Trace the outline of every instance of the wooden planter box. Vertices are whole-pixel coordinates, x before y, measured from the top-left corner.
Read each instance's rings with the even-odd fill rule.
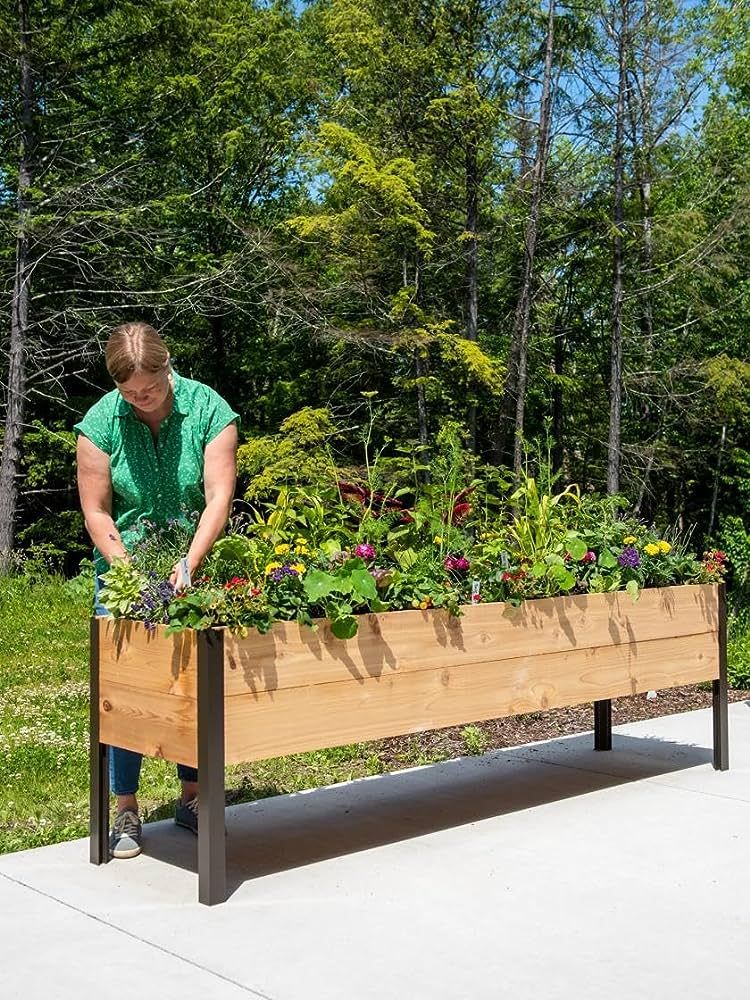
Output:
[[[707,585],[645,590],[636,604],[624,593],[558,598],[528,602],[518,608],[498,603],[468,607],[458,620],[442,611],[405,611],[361,616],[357,637],[344,641],[334,638],[324,621],[317,632],[294,623],[278,623],[264,636],[252,633],[241,639],[220,628],[165,637],[163,626],[150,634],[141,623],[102,617],[91,619],[91,861],[98,864],[108,861],[108,807],[107,748],[110,744],[200,768],[199,900],[210,904],[225,900],[224,765],[593,701],[596,749],[611,749],[611,698],[702,681],[714,681],[714,767],[727,769],[726,622],[724,586]]]

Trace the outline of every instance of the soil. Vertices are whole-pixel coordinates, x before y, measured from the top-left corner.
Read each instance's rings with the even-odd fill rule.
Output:
[[[481,731],[477,752],[485,752],[585,732],[593,729],[593,709],[590,704],[550,710],[477,723],[475,728]],[[644,694],[612,699],[612,722],[613,726],[651,718],[712,707],[712,691],[704,685],[690,685],[659,691],[655,698],[650,699]],[[444,758],[448,756],[458,756],[467,754],[467,741],[462,735],[464,726],[426,732],[415,736],[394,738],[378,741],[378,754],[383,762],[395,767],[406,758],[413,758],[417,743],[420,752],[426,757]],[[728,702],[750,700],[750,691],[729,689]]]

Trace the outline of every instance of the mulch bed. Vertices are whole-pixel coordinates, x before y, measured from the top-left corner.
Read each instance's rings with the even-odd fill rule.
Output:
[[[484,736],[482,752],[525,744],[593,730],[593,710],[591,705],[581,705],[568,708],[555,709],[483,722],[476,724]],[[656,698],[648,699],[645,694],[612,699],[612,720],[613,726],[646,719],[712,707],[712,691],[701,685],[690,685],[659,691]],[[467,747],[462,735],[463,726],[423,733],[413,736],[378,741],[378,754],[382,761],[395,767],[406,758],[413,758],[416,742],[424,756],[446,757],[466,754]],[[750,691],[729,689],[728,696],[730,702],[750,700]]]

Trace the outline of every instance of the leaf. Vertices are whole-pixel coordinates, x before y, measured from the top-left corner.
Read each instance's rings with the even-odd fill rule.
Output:
[[[349,615],[331,620],[331,631],[334,636],[340,639],[351,639],[356,635],[358,628],[358,623],[356,617],[352,615]]]
[[[568,551],[574,560],[579,561],[583,558],[588,550],[588,546],[580,537],[573,535],[568,535],[564,541]]]
[[[576,579],[573,573],[568,570],[564,565],[556,564],[549,567],[548,572],[548,577],[553,580],[562,591],[568,591],[575,585]]]
[[[313,568],[306,573],[303,580],[303,588],[308,598],[314,602],[319,601],[333,592],[339,590],[338,582],[332,575],[318,569]]]
[[[374,579],[367,569],[366,568],[356,569],[351,573],[351,578],[353,582],[355,591],[359,596],[370,601],[374,600],[377,596],[377,587]]]
[[[626,585],[626,590],[635,604],[640,599],[640,588],[637,580],[631,578]]]
[[[417,562],[418,558],[417,554],[413,549],[409,548],[400,551],[396,553],[396,559],[401,567],[408,570],[410,568]]]
[[[603,568],[615,568],[618,564],[618,558],[611,548],[604,548],[600,554],[598,560],[598,565]]]

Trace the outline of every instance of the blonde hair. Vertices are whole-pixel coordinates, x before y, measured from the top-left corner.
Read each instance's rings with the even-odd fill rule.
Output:
[[[151,325],[141,322],[130,322],[117,327],[110,335],[105,350],[105,361],[108,372],[114,381],[121,384],[129,380],[136,373],[154,374],[169,370],[170,358],[167,346],[157,331]]]

